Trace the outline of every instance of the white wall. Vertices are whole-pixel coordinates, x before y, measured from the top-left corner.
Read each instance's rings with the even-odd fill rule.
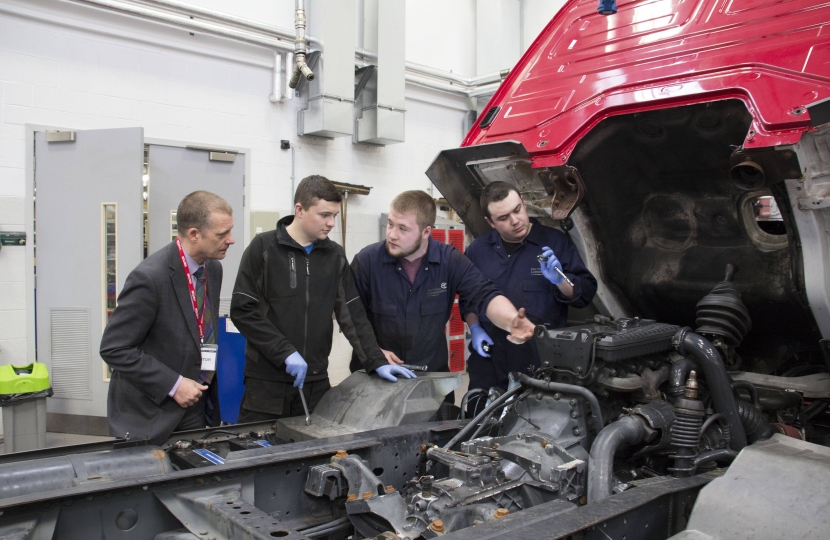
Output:
[[[523,52],[520,48],[521,14],[522,0],[477,0],[476,11],[476,67],[478,75],[487,74],[511,68],[515,65]]]
[[[293,28],[295,0],[236,0],[232,2],[225,0],[183,0],[187,3],[202,8],[212,10],[222,13],[239,17],[282,28]]]
[[[476,75],[476,53],[475,49],[476,35],[476,0],[408,0],[406,6],[406,60],[453,72],[460,75],[471,76]]]

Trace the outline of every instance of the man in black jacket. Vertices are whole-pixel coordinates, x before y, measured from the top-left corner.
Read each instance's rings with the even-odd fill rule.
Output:
[[[295,215],[281,219],[274,230],[256,236],[243,254],[231,302],[231,318],[246,340],[245,390],[240,409],[239,422],[250,422],[304,414],[298,392],[303,391],[311,411],[330,387],[327,370],[333,331],[332,312],[366,372],[376,371],[381,377],[396,382],[395,374],[414,379],[413,372],[387,362],[379,347],[357,292],[349,265],[342,247],[327,239],[340,208],[341,195],[330,181],[314,174],[300,181],[295,194]]]

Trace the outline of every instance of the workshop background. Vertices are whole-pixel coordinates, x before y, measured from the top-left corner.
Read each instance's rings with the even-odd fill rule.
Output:
[[[379,221],[395,194],[407,189],[425,189],[440,197],[423,173],[439,151],[458,146],[472,121],[498,86],[499,75],[514,64],[563,3],[558,0],[424,0],[400,2],[398,26],[404,28],[406,74],[403,140],[383,145],[355,143],[352,136],[323,137],[299,136],[298,111],[309,103],[274,79],[275,54],[268,48],[166,25],[100,8],[103,3],[68,0],[0,0],[0,232],[28,231],[33,225],[27,222],[27,176],[35,173],[27,129],[87,130],[141,127],[144,138],[184,146],[240,149],[246,164],[244,218],[238,215],[234,233],[238,243],[231,248],[240,256],[251,237],[249,213],[276,212],[281,216],[292,213],[292,154],[295,182],[310,174],[322,174],[334,181],[372,187],[368,195],[349,197],[346,248],[349,259],[365,245],[381,240]],[[32,257],[26,253],[35,239],[29,234],[28,246],[4,246],[0,251],[0,364],[25,364],[35,360],[35,324]],[[215,0],[191,0],[195,10],[212,10],[294,33],[294,0],[241,0],[232,3]],[[354,0],[354,49],[375,53],[378,0]],[[345,378],[351,350],[336,328],[330,371],[333,384]],[[307,0],[308,35],[324,41],[339,30],[313,26],[326,0]],[[98,230],[83,231],[67,227],[65,243],[100,242]],[[100,370],[101,358],[90,358],[90,371]],[[340,220],[330,238],[341,243]],[[154,5],[154,2],[111,2],[106,4]],[[369,63],[357,55],[356,65]],[[286,139],[292,149],[280,148]]]

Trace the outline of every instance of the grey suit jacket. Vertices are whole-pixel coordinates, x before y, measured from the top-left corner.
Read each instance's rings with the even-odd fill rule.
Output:
[[[185,276],[175,242],[171,242],[138,265],[127,277],[123,291],[118,295],[118,303],[104,331],[100,349],[101,356],[114,371],[110,381],[108,397],[108,421],[111,435],[121,437],[128,433],[131,439],[149,438],[152,445],[164,442],[183,418],[185,411],[168,395],[180,375],[194,380],[198,378],[201,363],[198,329]],[[214,332],[218,323],[218,310],[223,271],[219,261],[208,260],[206,264],[209,306],[213,314]]]

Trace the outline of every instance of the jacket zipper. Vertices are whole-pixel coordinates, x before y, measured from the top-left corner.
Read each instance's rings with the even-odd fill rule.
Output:
[[[290,265],[290,288],[294,289],[297,285],[296,266],[294,253],[289,253]]]
[[[306,354],[307,339],[308,327],[308,313],[310,300],[309,297],[310,270],[309,263],[310,255],[306,255],[306,262],[307,278],[306,276],[305,307],[304,335],[303,344],[303,358],[308,362]]]

